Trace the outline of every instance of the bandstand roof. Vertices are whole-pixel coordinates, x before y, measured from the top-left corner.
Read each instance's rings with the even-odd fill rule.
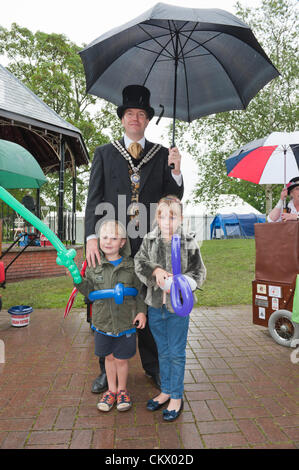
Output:
[[[39,98],[27,87],[4,67],[0,64],[0,138],[6,140],[14,142],[24,147],[34,156],[45,173],[54,171],[58,171],[60,160],[60,137],[63,136],[66,144],[65,149],[65,167],[78,166],[89,163],[89,158],[87,150],[81,134],[80,130],[62,118]]]

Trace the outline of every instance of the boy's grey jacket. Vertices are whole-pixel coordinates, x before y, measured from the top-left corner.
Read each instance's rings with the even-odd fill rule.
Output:
[[[126,244],[119,254],[123,256],[122,262],[116,267],[106,260],[104,253],[100,249],[101,259],[101,264],[96,263],[96,268],[91,267],[87,267],[84,278],[80,284],[74,284],[84,296],[88,297],[89,293],[95,290],[114,288],[116,284],[120,282],[126,287],[135,287],[140,294],[142,288],[142,284],[137,277],[134,270],[134,260],[127,254],[130,254],[130,245],[127,239]],[[105,299],[99,299],[93,302],[92,309],[92,324],[100,331],[118,334],[123,331],[133,328],[133,321],[137,313],[142,312],[146,314],[147,308],[143,300],[143,296],[138,294],[136,298],[129,296],[124,297],[124,302],[121,304],[116,304],[113,298]]]
[[[163,292],[156,284],[155,277],[151,275],[157,267],[163,268],[168,272],[172,273],[171,250],[171,242],[165,242],[161,237],[160,227],[156,227],[153,231],[147,234],[144,238],[141,246],[134,258],[136,274],[139,278],[147,287],[147,292],[145,300],[146,304],[159,309],[162,305]],[[206,269],[202,259],[198,244],[195,240],[193,235],[189,234],[184,234],[180,227],[177,232],[180,236],[181,240],[181,268],[182,274],[190,275],[197,283],[197,287],[201,287],[206,277]],[[168,311],[173,312],[173,310],[170,298],[170,294],[166,294],[166,307]]]

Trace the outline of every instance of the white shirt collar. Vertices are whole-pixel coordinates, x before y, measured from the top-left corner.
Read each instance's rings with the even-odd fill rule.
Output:
[[[129,146],[132,142],[134,142],[133,140],[129,138],[125,133],[124,135],[124,143],[127,150]],[[146,140],[144,136],[143,138],[138,141],[144,150],[145,144],[145,140]]]

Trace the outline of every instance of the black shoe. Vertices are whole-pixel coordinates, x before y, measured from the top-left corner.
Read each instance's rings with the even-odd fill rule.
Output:
[[[94,381],[92,385],[91,392],[94,393],[98,394],[108,389],[108,385],[106,373],[104,372],[102,372]]]
[[[179,417],[183,409],[184,403],[182,398],[181,405],[178,411],[172,410],[170,411],[166,409],[167,410],[163,410],[163,418],[164,420],[169,422],[173,421]]]
[[[165,401],[166,402],[160,403],[152,399],[151,399],[147,402],[147,406],[146,408],[150,411],[155,411],[159,409],[167,403],[169,402],[170,398]]]

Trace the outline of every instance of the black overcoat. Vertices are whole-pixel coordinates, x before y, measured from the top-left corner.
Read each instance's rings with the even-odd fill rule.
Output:
[[[96,148],[91,168],[88,195],[85,214],[85,237],[95,234],[98,226],[97,223],[103,216],[110,218],[103,210],[107,205],[102,203],[109,203],[114,207],[115,213],[115,217],[125,223],[128,229],[130,220],[127,209],[131,202],[131,182],[129,176],[129,165],[127,161],[115,147],[111,143]],[[152,159],[141,167],[140,172],[139,202],[144,204],[147,210],[146,233],[152,230],[151,221],[152,223],[153,207],[150,213],[150,203],[157,203],[160,198],[168,194],[172,194],[182,198],[184,189],[183,184],[179,187],[171,174],[171,170],[168,165],[168,148],[162,147]],[[132,253],[133,257],[138,250],[144,235],[144,223],[142,229],[133,236],[129,229],[128,232],[131,244]],[[142,155],[146,155],[154,144],[146,140],[144,149]],[[124,147],[123,138],[120,142]]]

